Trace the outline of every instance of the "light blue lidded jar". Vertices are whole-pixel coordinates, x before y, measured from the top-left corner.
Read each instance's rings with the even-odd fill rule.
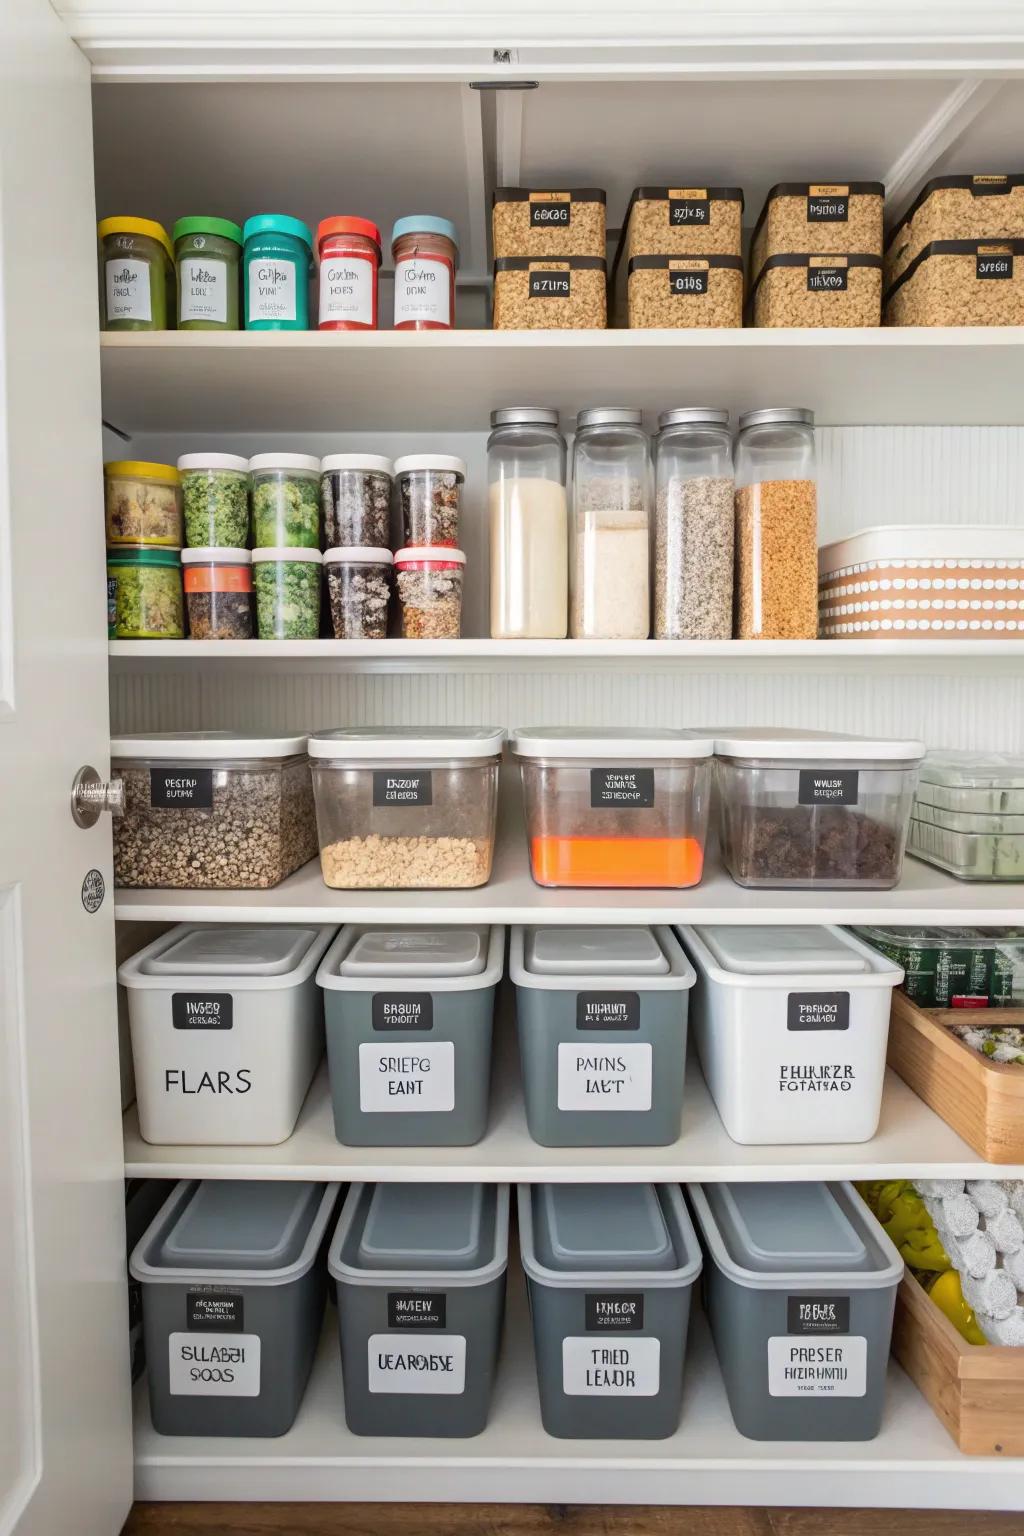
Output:
[[[260,214],[247,219],[243,230],[244,294],[245,328],[255,330],[305,330],[309,328],[309,289],[312,261],[312,232],[302,221],[282,214]]]

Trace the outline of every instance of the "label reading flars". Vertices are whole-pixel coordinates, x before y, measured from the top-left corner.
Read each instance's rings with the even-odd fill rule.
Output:
[[[225,1332],[178,1332],[169,1334],[169,1394],[176,1396],[258,1397],[260,1392],[261,1341],[259,1335]]]
[[[560,227],[569,227],[571,220],[571,198],[568,192],[541,192],[529,194],[529,222],[531,228]]]
[[[711,204],[705,188],[669,189],[668,204],[668,217],[670,228],[692,225],[708,226],[711,221]]]
[[[585,1327],[587,1332],[642,1332],[644,1327],[644,1293],[622,1293],[600,1292],[596,1293],[585,1293]]]
[[[597,1343],[592,1336],[569,1337],[562,1340],[563,1392],[571,1396],[655,1397],[660,1389],[660,1342],[659,1338],[618,1339],[614,1342]]]
[[[640,1026],[640,998],[637,992],[603,992],[589,991],[577,993],[576,1020],[576,1030],[596,1030],[601,1031],[624,1030],[638,1030]]]
[[[976,278],[981,279],[1012,279],[1014,267],[1013,253],[994,249],[992,250],[980,250],[976,256]]]
[[[590,773],[591,796],[590,801],[592,809],[611,807],[624,808],[652,808],[655,800],[654,768],[591,768]]]
[[[373,775],[373,807],[390,807],[405,806],[428,807],[432,805],[432,770],[393,769],[389,770],[374,770]]]
[[[847,186],[818,185],[810,187],[807,199],[807,222],[847,222],[849,215],[849,190]]]
[[[789,993],[787,1001],[787,1030],[793,1032],[816,1031],[846,1031],[849,1027],[849,1015],[850,999],[848,992],[816,992],[812,993]]]
[[[372,1394],[437,1395],[459,1395],[464,1392],[467,1342],[464,1336],[452,1335],[432,1340],[412,1341],[405,1332],[396,1334],[372,1334],[368,1340],[368,1391]]]
[[[853,805],[858,803],[859,770],[799,769],[798,802],[802,805],[832,804]]]
[[[647,1111],[652,1107],[653,1049],[649,1043],[623,1044],[603,1048],[562,1042],[558,1046],[557,1108],[564,1111],[592,1111],[596,1112]]]
[[[529,299],[542,298],[551,298],[568,299],[571,294],[571,274],[569,270],[531,270],[529,274],[529,282],[528,295]]]
[[[787,1327],[789,1335],[827,1334],[848,1334],[850,1322],[850,1300],[849,1296],[796,1295],[787,1297]]]
[[[244,1298],[242,1294],[211,1288],[186,1292],[186,1325],[189,1331],[202,1331],[241,1332],[244,1328]]]
[[[455,1107],[455,1046],[451,1040],[417,1044],[380,1045],[362,1042],[359,1047],[359,1076],[360,1110],[365,1113],[431,1113],[452,1112]]]
[[[863,1336],[838,1337],[814,1341],[791,1336],[777,1336],[768,1338],[768,1386],[771,1397],[863,1397],[866,1393],[867,1341]]]
[[[806,286],[809,292],[831,292],[846,291],[848,287],[848,263],[846,258],[832,257],[810,257],[808,264]]]
[[[153,808],[167,809],[208,810],[213,807],[213,770],[209,768],[150,768],[150,803]]]
[[[446,1326],[446,1292],[389,1292],[387,1296],[388,1326],[393,1329],[416,1330],[443,1330]]]
[[[428,1032],[433,1029],[433,998],[431,993],[375,993],[372,998],[371,1009],[372,1028],[375,1032],[398,1031],[419,1031]]]
[[[233,1026],[233,996],[229,993],[176,993],[172,993],[172,1025],[175,1030],[231,1030]]]

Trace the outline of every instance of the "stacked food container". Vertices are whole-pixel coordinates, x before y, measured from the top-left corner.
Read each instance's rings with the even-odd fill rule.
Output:
[[[607,323],[606,278],[606,195],[597,188],[554,189],[496,188],[492,202],[492,231],[494,254],[493,328],[498,329],[603,329]]]
[[[182,638],[184,632],[181,552],[183,541],[181,479],[174,465],[137,461],[114,461],[104,464],[104,482],[107,561],[108,638],[122,640]]]
[[[1018,325],[1024,315],[1024,174],[950,174],[930,180],[891,232],[885,251],[885,322],[891,325]]]
[[[742,229],[743,195],[739,188],[715,186],[665,187],[641,186],[632,191],[613,265],[612,285],[615,325],[633,328],[736,327],[742,325],[743,297]]]
[[[747,304],[747,322],[759,327],[878,326],[881,317],[884,186],[878,182],[782,183],[772,188],[753,231],[750,259],[750,289]]]
[[[913,807],[907,851],[961,879],[983,881],[1018,880],[1024,878],[1024,759],[993,755],[938,751],[924,757]]]

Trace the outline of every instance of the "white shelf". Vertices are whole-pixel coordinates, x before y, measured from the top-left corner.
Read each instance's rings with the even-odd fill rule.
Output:
[[[891,1363],[883,1430],[873,1442],[827,1443],[754,1442],[741,1436],[733,1424],[710,1337],[699,1313],[692,1318],[680,1429],[664,1441],[571,1441],[551,1438],[541,1428],[532,1345],[520,1277],[510,1268],[507,1330],[489,1424],[480,1436],[467,1440],[358,1437],[347,1431],[335,1317],[329,1312],[313,1374],[294,1427],[280,1439],[210,1439],[160,1436],[151,1428],[145,1380],[135,1388],[135,1497],[140,1500],[457,1501],[669,1505],[754,1505],[1019,1509],[1024,1506],[1024,1460],[963,1456],[902,1370]]]
[[[604,399],[645,409],[651,417],[667,405],[712,400],[733,411],[783,400],[812,406],[820,425],[913,424],[1024,424],[1024,328],[1005,328],[512,332],[466,331],[423,333],[105,333],[101,349],[104,414],[119,429],[135,433],[257,432],[376,431],[387,420],[407,431],[486,430],[490,409],[516,400],[541,398],[569,420],[580,407]]]

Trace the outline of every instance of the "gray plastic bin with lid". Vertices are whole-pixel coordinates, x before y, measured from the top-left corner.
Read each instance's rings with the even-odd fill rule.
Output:
[[[528,1127],[534,1140],[545,1146],[634,1146],[671,1144],[679,1135],[685,1075],[688,994],[696,975],[669,927],[513,927],[509,971],[515,986],[517,1024]]]
[[[336,1136],[340,1143],[361,1146],[470,1146],[481,1139],[487,1126],[495,991],[503,969],[505,929],[499,926],[426,928],[344,927],[322,962],[316,979],[324,994],[329,1076]]]
[[[560,1438],[659,1439],[673,1435],[679,1423],[691,1291],[701,1269],[700,1249],[678,1185],[590,1185],[519,1185],[518,1204],[521,1253],[528,1280],[543,1428]]]
[[[151,1417],[155,1430],[166,1435],[276,1437],[286,1433],[294,1422],[311,1369],[323,1318],[326,1294],[325,1241],[339,1186],[301,1182],[181,1181],[131,1255],[130,1272],[141,1284]]]
[[[848,1182],[693,1185],[688,1189],[709,1262],[705,1268],[705,1303],[733,1417],[739,1432],[752,1439],[778,1441],[857,1441],[875,1438],[882,1420],[895,1297],[905,1267],[897,1251]]]
[[[346,1423],[353,1434],[447,1438],[475,1436],[486,1428],[501,1336],[508,1253],[509,1199],[508,1185],[438,1184],[353,1184],[347,1196],[329,1249],[328,1270],[336,1283]]]

